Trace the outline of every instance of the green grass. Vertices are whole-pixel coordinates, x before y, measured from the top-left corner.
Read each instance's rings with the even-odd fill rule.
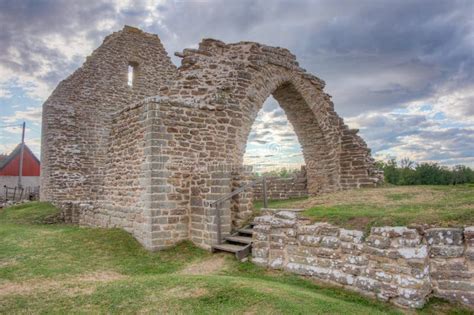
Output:
[[[98,229],[56,224],[42,224],[45,218],[55,214],[57,210],[45,203],[32,203],[0,210],[0,314],[30,313],[163,313],[186,314],[399,314],[402,312],[389,305],[337,288],[320,285],[300,277],[280,272],[266,270],[249,263],[238,263],[232,256],[213,255],[186,242],[168,250],[153,253],[146,251],[126,232],[116,229]],[[444,313],[461,314],[466,310],[437,300],[426,307],[421,313],[433,314],[442,309]],[[192,274],[184,272],[191,266],[216,263],[220,258],[222,266],[210,273]]]
[[[281,208],[292,207],[296,201],[297,202],[303,201],[308,199],[308,197],[297,197],[299,198],[295,198],[283,200],[269,200],[268,204],[269,208]],[[263,202],[262,200],[258,200],[253,203],[254,209],[255,210],[257,211],[263,208]]]
[[[303,215],[315,221],[325,221],[345,227],[367,230],[372,226],[391,226],[415,224],[427,224],[435,226],[463,226],[474,225],[474,187],[469,185],[460,185],[456,186],[396,186],[381,188],[346,191],[310,198],[306,200],[288,201],[284,204],[284,208],[305,208]],[[275,208],[282,208],[283,201],[271,202],[268,207]]]

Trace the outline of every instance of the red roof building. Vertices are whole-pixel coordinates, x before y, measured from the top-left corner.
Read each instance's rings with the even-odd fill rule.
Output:
[[[12,152],[11,154],[3,158],[4,159],[0,158],[0,176],[19,176],[19,169],[21,150],[21,145],[19,144]],[[40,176],[40,161],[29,148],[25,143],[24,149],[23,160],[23,169],[22,176]]]

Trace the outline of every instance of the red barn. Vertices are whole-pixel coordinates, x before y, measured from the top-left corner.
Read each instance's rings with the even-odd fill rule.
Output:
[[[16,186],[18,182],[20,158],[21,152],[21,146],[19,143],[12,153],[7,156],[0,156],[0,185],[12,187]],[[24,149],[23,160],[22,185],[26,187],[32,187],[39,186],[40,166],[40,161],[29,148],[25,143]]]

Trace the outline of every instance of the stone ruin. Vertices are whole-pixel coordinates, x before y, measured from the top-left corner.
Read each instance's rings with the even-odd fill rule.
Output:
[[[388,227],[372,227],[368,235],[362,231],[342,228],[323,222],[312,223],[294,212],[286,211],[264,211],[263,215],[254,219],[252,259],[253,263],[273,269],[280,269],[346,288],[384,301],[388,301],[400,307],[420,308],[433,296],[464,304],[474,309],[474,226],[459,228],[437,228],[420,225]]]
[[[266,176],[266,192],[268,200],[282,200],[306,197],[308,196],[307,184],[306,167],[302,166],[300,170],[295,172],[289,177],[271,176]],[[263,184],[261,181],[254,186],[253,191],[253,196],[254,200],[264,200]]]
[[[287,49],[248,42],[228,44],[212,39],[203,39],[198,49],[187,49],[175,55],[183,59],[177,68],[169,58],[157,35],[147,33],[126,25],[123,30],[109,35],[80,68],[59,84],[43,106],[41,199],[52,202],[60,208],[66,221],[83,225],[123,228],[131,233],[146,249],[157,250],[187,239],[208,250],[216,240],[216,209],[208,204],[249,180],[249,169],[242,165],[247,139],[253,122],[264,101],[271,95],[278,101],[294,128],[302,148],[307,174],[307,191],[311,195],[346,189],[375,186],[380,179],[366,144],[357,134],[357,130],[349,129],[336,113],[330,96],[323,91],[325,83],[300,67],[294,56]],[[233,198],[222,207],[223,235],[242,224],[252,213],[251,192]]]

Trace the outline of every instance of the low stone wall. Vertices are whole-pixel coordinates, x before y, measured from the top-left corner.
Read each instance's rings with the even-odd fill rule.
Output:
[[[460,228],[433,228],[429,229],[401,227],[373,227],[369,236],[365,238],[362,231],[340,228],[327,223],[311,223],[307,220],[298,217],[295,212],[281,211],[277,213],[266,213],[262,216],[255,218],[253,253],[253,263],[276,269],[280,269],[332,283],[390,302],[402,307],[421,308],[430,296],[442,297],[474,307],[474,227]]]
[[[267,193],[268,199],[275,200],[279,200],[295,198],[308,196],[306,170],[303,166],[300,171],[294,174],[294,176],[288,178],[278,177],[267,177],[266,181],[267,183]],[[263,200],[263,188],[261,182],[255,186],[253,191],[255,200]]]

